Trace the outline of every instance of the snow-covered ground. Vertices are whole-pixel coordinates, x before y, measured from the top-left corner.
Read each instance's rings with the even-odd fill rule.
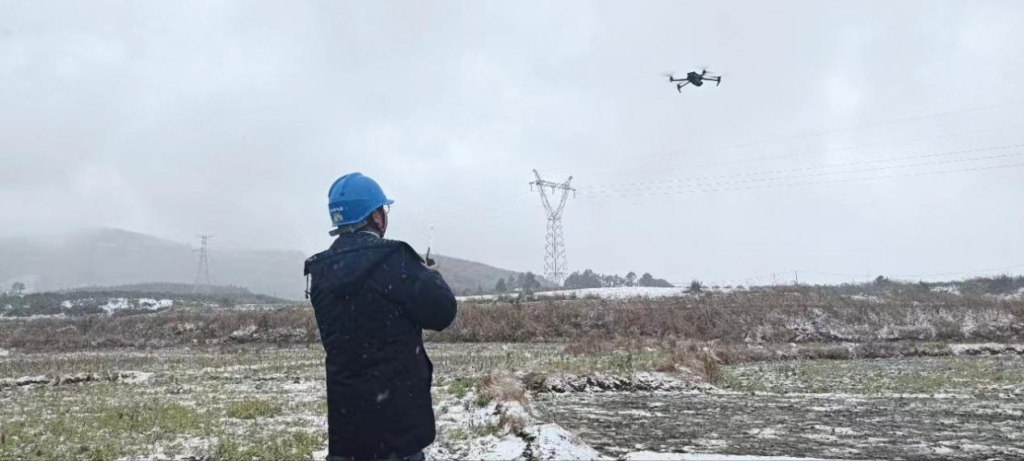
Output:
[[[174,306],[174,301],[169,299],[135,298],[111,298],[106,300],[105,304],[99,306],[105,313],[110,314],[120,310],[134,309],[155,311],[168,308]],[[94,302],[93,298],[83,300],[66,300],[61,303],[61,307],[65,309],[70,309],[78,305]]]
[[[627,461],[748,461],[825,461],[821,458],[806,458],[779,456],[762,456],[740,455],[684,453],[634,452],[627,454],[623,459]]]
[[[159,310],[173,306],[173,301],[168,299],[163,299],[159,300],[146,298],[131,300],[127,298],[112,298],[106,304],[100,307],[109,314],[119,310],[132,309],[132,308],[144,310]]]
[[[553,298],[557,299],[568,298],[583,298],[594,297],[604,299],[657,298],[683,296],[686,292],[686,288],[680,287],[665,288],[661,287],[609,287],[605,288],[593,288],[569,290],[563,290],[539,292],[534,294],[535,299]],[[460,296],[458,300],[493,300],[500,297],[497,295]],[[513,297],[516,295],[504,295]]]

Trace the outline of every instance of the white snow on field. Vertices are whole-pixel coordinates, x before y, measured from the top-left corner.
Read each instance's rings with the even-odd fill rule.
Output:
[[[129,384],[142,384],[148,382],[155,374],[151,372],[133,371],[128,371],[126,372],[122,372],[122,381]]]
[[[163,299],[159,300],[147,298],[142,298],[138,299],[133,303],[127,298],[112,298],[104,305],[100,307],[109,314],[119,310],[131,309],[133,306],[138,309],[149,310],[159,310],[173,306],[173,301],[168,299]]]
[[[593,298],[610,299],[653,298],[675,297],[684,295],[686,288],[680,287],[608,287],[606,288],[593,288],[569,290],[548,291],[535,293],[533,297],[541,299],[548,298]],[[493,300],[500,297],[496,295],[459,296],[458,300]],[[513,299],[516,295],[505,295]]]
[[[603,460],[608,459],[582,441],[578,437],[556,424],[542,424],[526,428],[524,432],[534,439],[536,450],[533,454],[540,460]]]
[[[502,439],[492,436],[488,436],[481,439],[472,445],[465,459],[471,459],[485,461],[503,461],[512,460],[520,458],[527,447],[527,443],[522,439],[511,435],[507,435]]]
[[[930,291],[938,293],[944,293],[956,295],[960,295],[961,293],[959,287],[952,285],[943,285],[939,286],[933,287]]]
[[[669,453],[647,452],[634,452],[626,455],[623,459],[627,461],[826,461],[821,458],[809,458],[777,456],[763,456],[741,455],[690,453]]]
[[[163,299],[159,300],[146,298],[140,298],[137,303],[139,307],[148,309],[153,310],[167,308],[173,306],[173,301],[168,299]]]
[[[128,309],[130,306],[128,299],[124,298],[116,298],[108,300],[106,304],[100,307],[107,313],[112,313],[118,310]]]

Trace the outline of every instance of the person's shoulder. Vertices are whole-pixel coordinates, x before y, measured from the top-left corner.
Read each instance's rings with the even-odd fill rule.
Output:
[[[312,267],[320,263],[324,260],[335,254],[335,250],[329,249],[313,255],[308,258],[304,261],[304,275],[308,275],[310,272]]]
[[[418,262],[423,262],[422,258],[407,242],[396,240],[381,238],[380,240],[381,244],[399,250],[400,255],[405,258],[410,258]]]

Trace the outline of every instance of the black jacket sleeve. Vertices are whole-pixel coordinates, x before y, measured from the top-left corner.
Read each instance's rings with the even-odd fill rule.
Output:
[[[392,255],[379,269],[374,275],[372,281],[386,298],[400,305],[416,324],[425,329],[441,331],[454,321],[457,310],[457,303],[453,293],[439,272],[427,268],[417,254],[410,247],[404,247]]]

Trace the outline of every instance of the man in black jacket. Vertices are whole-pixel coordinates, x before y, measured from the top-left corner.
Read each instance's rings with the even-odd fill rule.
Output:
[[[326,355],[329,447],[327,461],[398,460],[423,460],[422,450],[434,441],[436,433],[431,397],[432,365],[422,343],[422,329],[443,330],[453,321],[456,313],[456,299],[431,260],[425,261],[406,243],[383,239],[388,223],[388,211],[391,203],[374,180],[357,173],[340,177],[329,190],[329,206],[337,238],[330,249],[307,259],[304,272],[310,277],[309,293]]]

